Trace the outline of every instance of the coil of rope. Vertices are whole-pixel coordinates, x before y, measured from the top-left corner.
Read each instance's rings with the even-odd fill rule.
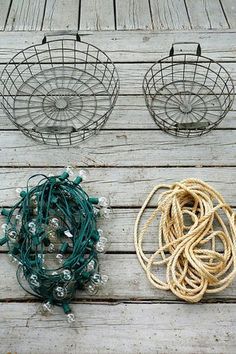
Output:
[[[135,223],[134,234],[135,249],[140,263],[152,285],[159,289],[170,290],[179,298],[192,303],[200,301],[205,293],[216,293],[225,289],[233,280],[236,274],[236,234],[235,215],[232,209],[218,192],[206,183],[200,180],[191,178],[169,185],[156,185],[148,196],[139,212]],[[150,226],[159,219],[158,248],[152,255],[145,254],[143,247],[144,240],[149,236]],[[146,221],[142,220],[149,204],[159,190],[164,188],[168,190],[160,193],[157,205]],[[165,269],[165,279],[163,280],[158,272],[164,265]]]

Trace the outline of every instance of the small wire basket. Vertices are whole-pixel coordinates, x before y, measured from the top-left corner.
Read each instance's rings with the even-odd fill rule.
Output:
[[[43,39],[42,44],[31,46],[21,51],[11,59],[4,69],[1,78],[3,86],[2,94],[3,98],[2,105],[8,116],[15,125],[26,135],[40,142],[47,144],[64,146],[73,145],[88,138],[99,131],[107,120],[115,104],[119,89],[119,80],[116,68],[107,55],[95,46],[82,41],[80,36],[76,32],[76,40],[63,38],[47,41],[47,35]]]
[[[151,67],[147,72],[143,81],[143,88],[146,104],[149,111],[158,126],[167,133],[177,136],[188,137],[201,136],[217,126],[225,116],[230,109],[234,99],[234,89],[233,82],[229,74],[223,66],[209,58],[205,57],[201,55],[201,47],[199,43],[191,42],[189,43],[183,42],[173,44],[170,50],[169,56],[160,60]],[[175,54],[174,49],[174,45],[197,45],[196,54],[186,53],[181,53]]]

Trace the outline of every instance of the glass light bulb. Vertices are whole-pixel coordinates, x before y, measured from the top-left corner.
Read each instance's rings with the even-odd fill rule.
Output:
[[[67,292],[65,288],[59,286],[54,290],[54,294],[57,299],[62,299],[66,297]]]
[[[89,283],[86,287],[85,289],[87,293],[91,295],[95,295],[98,291],[98,287],[97,285],[93,283]]]
[[[87,181],[89,177],[89,171],[86,169],[82,169],[80,170],[79,170],[78,174],[82,179],[82,181]]]
[[[19,187],[15,189],[17,190],[16,191],[17,195],[21,195],[19,194],[21,193],[23,189]]]
[[[48,177],[54,177],[54,174],[50,173],[49,172]]]
[[[108,275],[103,274],[102,276],[101,274],[101,284],[104,285],[108,282],[109,278]]]
[[[37,233],[36,232],[36,224],[32,221],[28,223],[29,232],[31,232],[33,234]]]
[[[96,273],[94,273],[91,278],[91,282],[98,285],[100,284],[101,278],[100,274]]]
[[[58,254],[57,253],[56,258],[60,264],[62,263],[64,258],[63,254]]]
[[[112,209],[108,208],[103,208],[101,211],[101,216],[102,216],[107,219],[109,219],[111,217],[112,213]]]
[[[69,175],[70,176],[72,177],[74,175],[74,171],[72,167],[71,166],[67,166],[66,169],[66,171]]]
[[[59,219],[57,218],[53,218],[49,220],[49,224],[52,229],[57,230],[59,228],[60,224]]]
[[[38,207],[34,207],[32,211],[33,215],[36,216],[37,216],[38,212]]]
[[[97,231],[99,235],[99,237],[102,237],[104,233],[102,229],[98,229]]]
[[[73,238],[73,236],[69,230],[65,230],[67,231],[64,231],[65,236],[70,237],[68,238]]]
[[[29,279],[31,285],[36,286],[34,287],[39,287],[40,285],[39,280],[38,282],[38,278],[36,274],[32,274]]]
[[[100,211],[99,208],[98,208],[94,206],[93,207],[93,211],[95,216],[97,216],[98,215]]]
[[[95,266],[95,262],[96,261],[92,260],[87,264],[87,271],[90,272],[94,270]]]
[[[67,316],[67,321],[70,325],[71,324],[75,322],[75,315],[72,313],[68,313]]]
[[[109,202],[108,198],[104,197],[99,197],[98,200],[100,206],[103,207],[108,207],[109,206]]]
[[[47,315],[53,312],[53,305],[49,302],[51,301],[46,301],[42,303],[41,306],[41,312],[42,314]]]
[[[54,231],[52,230],[51,229],[48,233],[48,237],[50,241],[55,241],[56,237],[56,235]]]
[[[58,275],[58,272],[57,271],[53,271],[52,273],[53,277],[54,275]]]
[[[12,241],[16,241],[17,237],[17,232],[13,230],[11,230],[8,232],[8,236]]]
[[[65,269],[64,271],[63,269],[63,276],[64,280],[68,281],[71,280],[72,277],[71,272],[69,269]]]
[[[48,247],[48,252],[52,253],[53,252],[55,251],[55,245],[52,243],[50,243]]]
[[[36,207],[38,204],[36,195],[33,195],[30,199],[31,205],[34,207]]]
[[[2,230],[5,231],[8,229],[8,225],[5,223],[1,225]]]

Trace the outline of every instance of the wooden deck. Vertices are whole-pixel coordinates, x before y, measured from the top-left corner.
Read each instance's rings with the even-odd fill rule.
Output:
[[[85,166],[90,169],[90,179],[85,188],[92,194],[103,195],[110,194],[114,215],[111,221],[101,225],[111,238],[112,243],[109,252],[101,258],[101,268],[110,278],[108,285],[93,298],[79,293],[72,306],[78,320],[73,328],[68,327],[61,309],[57,309],[54,316],[45,319],[35,312],[39,304],[18,287],[15,275],[15,266],[10,264],[5,250],[0,250],[0,353],[34,354],[135,353],[181,354],[222,353],[236,353],[236,281],[225,291],[216,295],[208,296],[199,304],[191,305],[181,302],[170,293],[153,289],[148,282],[136,258],[133,243],[133,226],[138,209],[152,186],[160,182],[167,183],[189,177],[199,177],[218,189],[232,206],[236,208],[236,104],[217,129],[200,138],[191,139],[175,138],[160,131],[154,123],[145,106],[141,85],[144,74],[151,64],[167,54],[173,41],[200,41],[204,54],[222,63],[230,72],[236,85],[236,0],[33,0],[0,0],[0,64],[1,70],[11,57],[26,46],[42,42],[43,31],[76,30],[90,34],[84,39],[106,51],[116,64],[120,76],[121,88],[117,104],[108,122],[99,135],[73,148],[57,148],[38,145],[18,131],[0,110],[0,206],[10,206],[16,199],[15,188],[24,185],[27,177],[36,172],[60,172],[65,165]],[[146,250],[153,250],[153,243],[145,243]]]

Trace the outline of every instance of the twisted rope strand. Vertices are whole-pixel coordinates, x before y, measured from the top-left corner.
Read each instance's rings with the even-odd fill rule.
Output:
[[[200,301],[205,293],[216,293],[225,289],[233,280],[236,274],[236,231],[235,214],[228,204],[226,204],[221,194],[203,181],[191,178],[169,185],[161,184],[154,187],[147,197],[137,216],[134,231],[134,242],[137,256],[142,267],[145,271],[149,280],[157,289],[170,290],[179,298],[192,303]],[[159,216],[158,248],[149,258],[143,251],[144,238],[148,236],[148,229]],[[140,224],[148,205],[154,196],[161,189],[168,189],[159,195],[157,206],[141,228]],[[165,281],[161,280],[157,274],[159,266],[166,266]],[[219,242],[224,249],[220,252],[215,248]],[[190,225],[186,219],[191,219]]]

